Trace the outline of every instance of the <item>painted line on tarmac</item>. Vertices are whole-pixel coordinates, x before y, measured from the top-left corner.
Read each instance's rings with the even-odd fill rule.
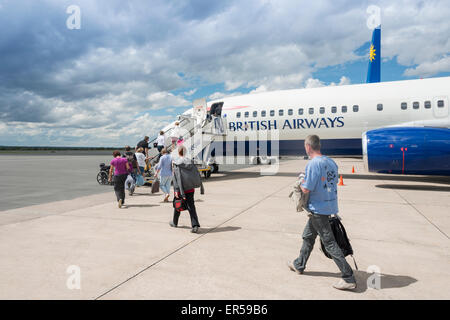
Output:
[[[131,280],[135,278],[144,272],[148,270],[159,263],[193,243],[222,226],[228,222],[241,215],[262,202],[266,200],[275,194],[279,192],[292,184],[290,181],[289,184],[285,185],[281,188],[268,195],[252,204],[248,207],[242,210],[228,219],[224,221],[215,227],[211,228],[206,232],[200,235],[187,243],[176,249],[172,252],[161,258],[155,262],[141,270],[115,286],[97,297],[93,300],[98,300],[110,293]]]
[[[403,200],[424,218],[433,226],[442,234],[448,239],[450,240],[450,237],[434,223],[419,210],[410,202],[404,197],[396,190],[394,190]]]

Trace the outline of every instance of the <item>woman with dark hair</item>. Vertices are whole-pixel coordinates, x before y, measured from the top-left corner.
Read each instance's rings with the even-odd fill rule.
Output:
[[[127,159],[122,157],[120,151],[116,150],[113,153],[113,160],[111,161],[111,165],[109,173],[109,182],[111,182],[113,173],[114,173],[114,189],[117,199],[118,203],[118,207],[121,208],[124,203],[125,199],[125,182],[129,173],[131,169],[129,163]]]

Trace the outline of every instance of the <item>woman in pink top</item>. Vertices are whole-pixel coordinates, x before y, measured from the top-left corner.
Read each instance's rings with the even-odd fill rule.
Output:
[[[114,158],[111,162],[111,166],[109,174],[109,180],[111,183],[113,172],[114,174],[114,189],[117,199],[118,203],[118,207],[121,208],[124,203],[125,199],[125,182],[127,178],[130,168],[127,158],[122,158],[120,151],[117,150],[113,152],[113,158]]]

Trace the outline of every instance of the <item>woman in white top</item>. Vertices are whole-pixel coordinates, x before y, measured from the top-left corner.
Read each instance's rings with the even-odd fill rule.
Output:
[[[178,120],[176,123],[175,121],[175,126],[172,130],[171,137],[172,146],[172,150],[174,150],[174,148],[176,145],[176,143],[180,136],[179,124]]]
[[[141,177],[137,177],[136,185],[141,186],[144,184],[144,180],[143,177],[146,164],[145,159],[146,161],[146,157],[144,153],[143,154],[144,149],[141,147],[139,148],[138,148],[135,154],[136,159],[140,170],[140,172],[138,176],[142,176],[142,179]]]
[[[157,138],[157,146],[158,152],[162,153],[161,152],[161,151],[165,146],[165,140],[164,131],[160,131],[160,132]]]

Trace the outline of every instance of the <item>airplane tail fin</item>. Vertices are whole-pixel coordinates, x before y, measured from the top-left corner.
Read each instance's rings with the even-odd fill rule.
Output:
[[[372,39],[369,55],[369,61],[367,77],[367,83],[380,82],[380,78],[381,69],[380,71],[381,59],[381,25],[373,30]]]

